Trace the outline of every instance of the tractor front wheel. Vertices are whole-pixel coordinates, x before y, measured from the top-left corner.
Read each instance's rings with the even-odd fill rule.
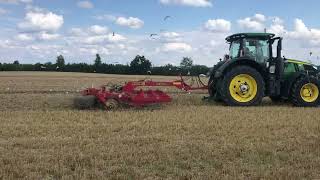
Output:
[[[247,66],[238,66],[233,68],[229,71],[225,73],[221,86],[219,90],[220,94],[227,105],[234,106],[252,106],[260,104],[264,96],[265,84],[263,79],[261,75],[258,71],[251,67]]]
[[[320,85],[317,79],[312,77],[306,78],[308,77],[302,77],[304,78],[299,78],[294,84],[292,90],[292,96],[291,98],[292,102],[295,106],[306,107],[314,107],[319,105],[320,101],[320,97],[319,93]]]

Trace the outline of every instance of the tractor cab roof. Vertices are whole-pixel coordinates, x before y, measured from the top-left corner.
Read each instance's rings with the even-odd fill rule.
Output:
[[[230,36],[229,35],[226,39],[226,41],[231,42],[238,39],[247,38],[253,38],[265,40],[273,38],[275,35],[276,34],[268,33],[237,33],[239,34],[234,34]]]

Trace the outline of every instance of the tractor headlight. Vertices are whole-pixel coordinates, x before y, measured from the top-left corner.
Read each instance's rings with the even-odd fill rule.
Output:
[[[269,72],[272,74],[274,74],[276,69],[275,65],[273,65],[269,67]]]

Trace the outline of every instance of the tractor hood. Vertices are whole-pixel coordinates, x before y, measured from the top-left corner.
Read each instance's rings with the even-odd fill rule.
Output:
[[[315,66],[314,64],[307,62],[299,60],[293,59],[285,59],[285,62],[288,62],[298,64],[306,65]]]
[[[320,67],[313,64],[312,63],[299,60],[291,59],[285,59],[285,62],[290,63],[292,63],[305,67],[303,68],[305,71],[309,71],[308,72],[317,76],[320,77]]]

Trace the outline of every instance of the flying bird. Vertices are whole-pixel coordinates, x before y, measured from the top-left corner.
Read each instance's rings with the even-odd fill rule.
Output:
[[[159,34],[150,34],[150,37],[157,36]]]
[[[165,16],[164,21],[165,21],[171,18],[171,16]]]

